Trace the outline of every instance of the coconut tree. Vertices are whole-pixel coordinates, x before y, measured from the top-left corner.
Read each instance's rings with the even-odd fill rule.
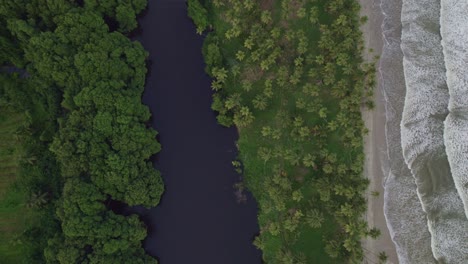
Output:
[[[374,239],[376,239],[381,235],[381,231],[377,228],[375,227],[371,229],[367,232],[367,235]]]
[[[254,108],[261,110],[265,110],[267,106],[268,105],[266,96],[259,94],[254,98],[252,102],[254,106]]]
[[[47,193],[45,192],[32,192],[30,196],[26,203],[26,206],[29,208],[39,208],[43,206],[47,203]]]
[[[261,22],[264,24],[270,24],[272,21],[272,16],[271,11],[267,10],[263,10],[265,11],[262,11],[261,16]]]
[[[312,209],[306,213],[306,217],[305,220],[308,225],[312,228],[321,228],[322,225],[325,219],[323,215],[320,211],[316,209]]]
[[[279,261],[279,263],[286,264],[294,264],[295,262],[295,260],[293,255],[290,250],[283,249],[283,250],[278,251],[277,258]]]
[[[388,254],[387,256],[386,252],[382,251],[383,252],[380,252],[378,256],[379,260],[379,263],[381,264],[386,263],[386,262],[388,259]]]
[[[313,25],[317,25],[319,21],[319,10],[318,6],[312,6],[309,12],[309,20]]]

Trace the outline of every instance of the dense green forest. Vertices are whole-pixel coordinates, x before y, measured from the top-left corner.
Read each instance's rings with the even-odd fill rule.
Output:
[[[373,104],[370,100],[375,82],[375,69],[372,63],[364,63],[361,54],[364,47],[359,27],[366,19],[359,17],[359,3],[354,0],[219,0],[207,1],[189,0],[188,12],[197,27],[197,32],[209,31],[203,49],[206,65],[206,72],[213,77],[212,87],[215,91],[212,107],[218,114],[218,123],[228,126],[234,125],[238,128],[240,136],[238,144],[246,186],[252,191],[259,204],[260,234],[253,243],[263,251],[263,258],[266,263],[361,263],[364,253],[360,241],[365,236],[378,237],[379,230],[368,226],[362,218],[366,208],[366,201],[363,195],[369,181],[363,177],[363,135],[367,132],[361,117],[361,108],[366,107],[372,108]]]
[[[48,1],[32,0],[0,0],[0,108],[11,109],[19,116],[14,133],[16,145],[20,148],[15,176],[16,180],[9,188],[9,193],[21,193],[25,197],[12,200],[10,211],[24,210],[17,206],[22,200],[29,207],[28,211],[33,217],[25,223],[24,230],[13,239],[22,251],[9,261],[13,263],[156,263],[154,259],[145,254],[141,244],[146,235],[146,228],[136,215],[124,216],[114,213],[110,205],[116,200],[130,205],[143,205],[148,207],[157,205],[164,187],[158,172],[154,170],[149,158],[159,151],[160,147],[156,140],[156,132],[146,124],[150,117],[149,109],[140,102],[144,87],[147,53],[138,42],[133,42],[125,35],[137,27],[136,15],[146,7],[146,0],[103,0],[52,0]],[[13,150],[8,159],[13,159]]]

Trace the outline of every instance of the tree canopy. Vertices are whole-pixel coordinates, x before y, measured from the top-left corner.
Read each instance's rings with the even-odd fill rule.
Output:
[[[116,200],[129,205],[157,206],[164,186],[160,176],[148,159],[161,149],[156,139],[157,132],[145,125],[150,117],[149,109],[141,101],[146,72],[145,62],[148,55],[140,43],[132,41],[124,35],[137,27],[136,15],[146,7],[146,0],[121,1],[114,0],[98,1],[88,0],[80,1],[54,0],[45,2],[36,0],[6,1],[0,2],[0,21],[8,27],[0,29],[1,64],[23,72],[20,79],[19,74],[1,77],[2,86],[0,93],[2,99],[24,111],[30,120],[19,134],[25,149],[25,159],[22,169],[21,185],[38,201],[37,211],[41,216],[37,223],[25,232],[21,239],[32,247],[27,261],[37,263],[156,263],[154,259],[146,255],[140,244],[146,235],[146,228],[136,215],[126,216],[115,214],[108,205]],[[42,226],[44,222],[55,223]]]

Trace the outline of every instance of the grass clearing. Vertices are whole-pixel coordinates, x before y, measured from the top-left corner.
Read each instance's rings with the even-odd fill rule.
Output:
[[[0,106],[0,203],[0,257],[2,263],[21,263],[21,258],[23,250],[22,245],[14,243],[16,239],[23,230],[29,217],[30,211],[24,206],[25,200],[25,194],[21,192],[15,184],[18,168],[18,162],[21,156],[21,148],[15,136],[17,129],[23,124],[24,118],[22,114],[16,113],[4,106]]]

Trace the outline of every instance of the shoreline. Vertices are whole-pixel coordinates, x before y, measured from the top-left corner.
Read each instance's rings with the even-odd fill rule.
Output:
[[[369,129],[369,133],[364,136],[364,151],[365,155],[364,172],[364,176],[371,181],[365,195],[368,202],[367,212],[364,216],[370,228],[376,227],[381,231],[381,235],[376,239],[368,237],[362,240],[362,245],[365,253],[363,263],[379,263],[379,253],[383,251],[388,255],[387,263],[398,263],[398,258],[395,246],[391,238],[384,212],[384,192],[383,181],[385,180],[382,161],[387,149],[385,128],[386,118],[385,101],[381,87],[381,83],[380,68],[377,61],[377,66],[376,78],[377,84],[374,90],[373,100],[375,104],[375,108],[371,110],[367,109],[362,109],[362,117],[366,127]],[[383,49],[383,39],[382,26],[384,17],[380,5],[380,0],[359,0],[361,7],[360,16],[367,16],[368,20],[365,24],[361,26],[365,47],[363,57],[366,62],[372,62],[375,56],[381,56]],[[373,196],[372,192],[378,192],[379,196]],[[373,53],[368,50],[373,48]]]

